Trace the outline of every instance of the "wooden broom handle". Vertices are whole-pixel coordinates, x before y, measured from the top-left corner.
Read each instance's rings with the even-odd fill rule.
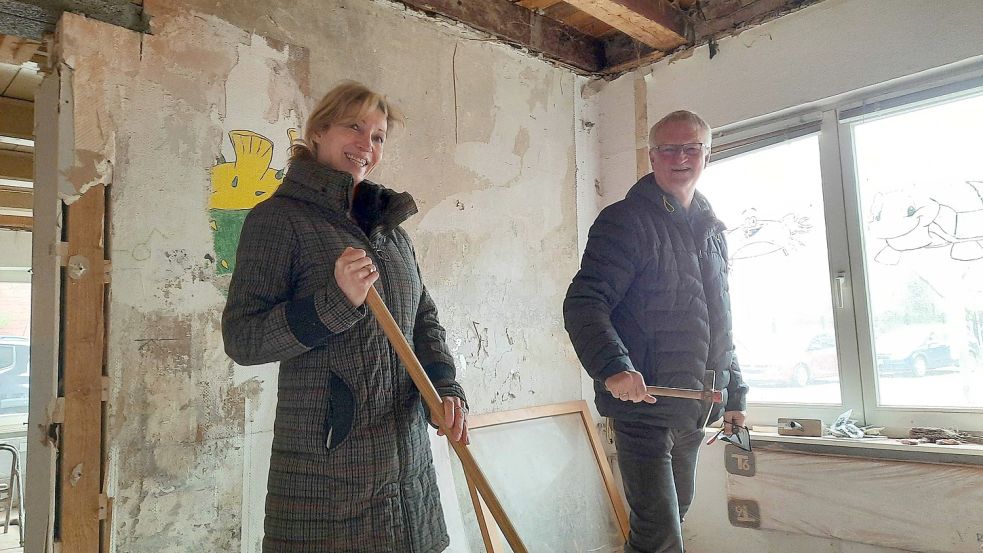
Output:
[[[372,312],[375,316],[400,359],[409,371],[410,376],[420,393],[432,416],[443,430],[450,444],[458,456],[467,476],[478,490],[514,553],[528,553],[519,536],[470,451],[464,443],[451,439],[451,432],[444,423],[442,401],[411,347],[376,289],[373,285],[368,291],[366,302]]]

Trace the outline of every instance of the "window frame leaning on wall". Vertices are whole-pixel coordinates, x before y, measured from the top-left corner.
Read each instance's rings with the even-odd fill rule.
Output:
[[[832,294],[841,404],[777,403],[753,403],[748,406],[749,421],[760,426],[774,426],[778,417],[820,418],[828,423],[848,409],[853,409],[853,418],[863,425],[883,426],[890,435],[905,435],[911,426],[939,426],[983,433],[983,409],[947,407],[900,407],[880,405],[872,330],[872,318],[868,288],[870,280],[864,254],[863,217],[854,151],[852,126],[857,122],[911,111],[963,97],[983,94],[983,62],[975,60],[935,70],[903,81],[880,85],[784,111],[780,114],[737,123],[714,130],[711,163],[814,134],[818,135],[825,218],[830,290]],[[740,337],[741,329],[735,326],[735,336]]]

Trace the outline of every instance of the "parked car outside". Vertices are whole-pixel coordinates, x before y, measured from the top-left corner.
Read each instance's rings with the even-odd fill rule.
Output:
[[[26,400],[29,396],[28,391],[30,371],[30,343],[27,338],[11,336],[0,336],[0,410],[16,403],[23,403],[26,411]],[[12,400],[24,400],[19,402]]]
[[[875,334],[875,348],[878,371],[881,374],[904,373],[921,377],[936,369],[958,367],[959,363],[957,351],[944,326],[918,324],[901,327],[885,332]],[[967,350],[971,353],[973,349],[971,345]]]
[[[738,356],[743,376],[750,384],[777,384],[801,387],[817,381],[827,381],[839,379],[838,360],[835,337],[830,333],[819,333],[806,340],[796,340],[783,337],[776,337],[768,342],[750,348],[740,341],[736,344]]]

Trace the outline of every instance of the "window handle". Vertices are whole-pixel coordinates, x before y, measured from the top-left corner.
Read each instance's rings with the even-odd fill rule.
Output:
[[[842,310],[845,306],[845,296],[846,276],[845,272],[842,271],[837,273],[834,279],[834,295],[835,307]]]

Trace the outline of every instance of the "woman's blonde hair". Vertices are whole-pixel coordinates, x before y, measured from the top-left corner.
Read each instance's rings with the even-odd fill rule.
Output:
[[[377,109],[385,115],[390,129],[396,125],[405,125],[405,118],[399,109],[382,95],[355,81],[343,81],[328,92],[316,105],[307,120],[304,129],[303,139],[295,142],[290,149],[290,161],[301,159],[316,159],[316,145],[313,139],[316,134],[335,124],[347,124],[361,120],[369,113]]]

